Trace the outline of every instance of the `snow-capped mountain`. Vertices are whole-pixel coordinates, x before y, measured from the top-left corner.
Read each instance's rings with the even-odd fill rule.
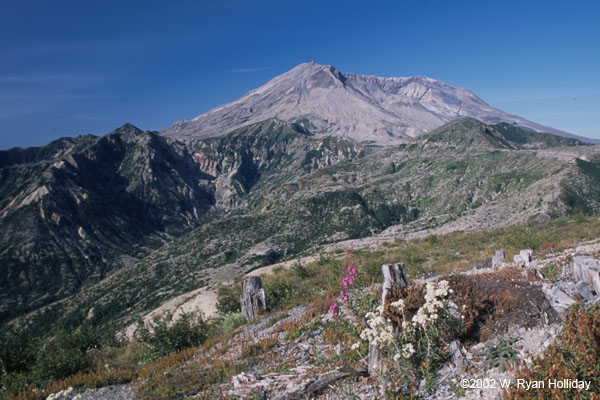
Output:
[[[272,118],[301,123],[317,136],[331,135],[349,137],[358,141],[387,145],[398,143],[404,139],[426,133],[458,117],[472,117],[486,123],[506,122],[533,131],[554,133],[562,136],[579,137],[508,114],[487,104],[468,90],[451,86],[437,80],[426,77],[409,77],[391,78],[341,73],[334,67],[311,62],[301,64],[233,102],[223,105],[189,120],[180,120],[162,133],[169,137],[186,140],[203,138],[222,135],[243,126]]]

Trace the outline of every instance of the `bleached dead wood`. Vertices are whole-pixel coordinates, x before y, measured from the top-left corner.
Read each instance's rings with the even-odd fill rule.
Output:
[[[575,282],[583,281],[596,292],[596,296],[600,296],[600,261],[588,256],[579,256],[573,258],[572,266],[573,276]]]
[[[405,273],[403,263],[398,263],[394,264],[382,264],[382,272],[384,279],[382,293],[381,305],[385,306],[386,297],[392,290],[403,289],[408,287],[407,279]],[[369,345],[368,362],[368,366],[369,374],[372,375],[383,373],[383,365],[381,364],[377,348],[371,344]]]
[[[391,291],[394,290],[408,287],[407,280],[404,269],[404,263],[397,263],[395,264],[382,264],[382,271],[384,279],[383,285],[382,296],[382,305],[384,305],[387,294]]]
[[[251,320],[257,317],[261,312],[266,311],[266,298],[264,288],[263,290],[261,279],[255,276],[251,276],[243,280],[240,300],[242,313],[246,320]]]
[[[576,303],[576,301],[556,286],[545,282],[542,286],[542,290],[546,297],[549,301],[551,305],[561,316],[571,305]]]
[[[492,259],[492,267],[497,267],[501,266],[504,262],[506,256],[504,250],[497,250],[495,253],[495,254]]]

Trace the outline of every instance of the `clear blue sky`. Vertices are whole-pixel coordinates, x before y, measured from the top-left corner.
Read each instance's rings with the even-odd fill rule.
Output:
[[[340,71],[385,76],[426,75],[472,91],[491,105],[534,121],[580,135],[600,138],[600,1],[524,1],[396,0],[387,2],[323,1],[226,1],[111,1],[52,1],[2,0],[0,4],[0,147],[42,145],[58,137],[89,133],[104,134],[128,121],[144,129],[163,130],[176,120],[193,117],[225,102],[231,101],[300,63],[312,60],[336,66]]]

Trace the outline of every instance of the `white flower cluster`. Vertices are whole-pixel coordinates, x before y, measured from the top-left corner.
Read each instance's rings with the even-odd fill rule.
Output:
[[[413,345],[414,344],[408,343],[402,347],[402,355],[405,359],[409,359],[415,352],[415,349]]]
[[[383,310],[383,306],[378,306],[375,313],[370,312],[365,315],[368,327],[362,331],[360,335],[361,339],[368,341],[371,344],[379,348],[383,348],[392,344],[395,338],[392,324],[382,316]]]
[[[400,299],[396,301],[391,303],[390,306],[396,308],[401,311],[404,310],[405,303],[404,302],[402,299]]]
[[[419,326],[424,326],[429,322],[437,320],[438,316],[438,311],[445,307],[444,301],[442,299],[452,292],[452,289],[449,289],[448,282],[444,280],[437,283],[433,282],[428,282],[426,288],[425,303],[412,318],[412,325],[415,327]]]
[[[379,349],[388,351],[390,355],[393,354],[393,360],[398,364],[402,359],[409,360],[416,354],[415,344],[419,341],[421,337],[425,337],[429,341],[427,334],[429,328],[428,324],[434,322],[443,317],[443,312],[447,305],[447,296],[452,293],[447,281],[443,280],[438,282],[428,282],[426,286],[425,302],[410,321],[405,318],[406,300],[400,299],[390,303],[390,307],[402,312],[403,318],[401,330],[395,330],[390,320],[383,317],[383,306],[377,307],[376,312],[366,313],[367,327],[360,334],[361,339],[367,341]],[[352,344],[352,349],[356,350],[360,347],[360,343]]]

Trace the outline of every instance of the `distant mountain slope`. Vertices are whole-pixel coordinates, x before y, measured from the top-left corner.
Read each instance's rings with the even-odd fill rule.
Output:
[[[486,125],[471,118],[462,118],[396,147],[368,148],[348,140],[312,137],[296,125],[276,120],[269,120],[217,137],[189,143],[190,152],[203,171],[215,178],[215,187],[225,196],[216,195],[215,205],[220,205],[220,214],[153,252],[143,259],[73,296],[44,308],[29,317],[34,328],[46,329],[49,321],[64,326],[68,324],[103,324],[117,321],[120,326],[130,323],[139,315],[180,294],[218,281],[229,280],[256,267],[338,246],[339,242],[388,240],[426,232],[445,232],[459,230],[475,230],[521,223],[531,219],[544,219],[572,212],[600,213],[597,193],[600,165],[600,149],[571,139],[532,133],[515,128],[507,132],[502,124]]]
[[[72,294],[146,255],[153,250],[198,226],[231,211],[241,212],[254,205],[262,195],[317,168],[361,157],[369,150],[354,142],[337,138],[314,139],[300,126],[277,120],[267,120],[220,137],[187,144],[167,139],[153,132],[142,131],[131,125],[126,125],[103,137],[86,136],[72,139],[61,139],[39,148],[0,151],[0,322]]]
[[[466,151],[486,149],[490,150],[495,149],[541,149],[565,146],[588,146],[591,145],[574,138],[559,136],[547,133],[535,132],[528,131],[503,122],[493,125],[487,125],[473,118],[462,117],[419,137],[417,141],[432,146],[455,149],[460,148]]]
[[[61,139],[41,148],[7,150],[0,153],[0,320],[77,292],[83,286],[101,280],[114,270],[131,262],[196,225],[198,220],[215,202],[209,176],[203,173],[185,148],[168,144],[166,139],[152,132],[144,132],[131,125],[126,125],[101,138],[88,136],[72,139]]]
[[[489,124],[503,122],[537,132],[547,132],[569,137],[577,137],[568,133],[534,123],[517,116],[511,115],[490,106],[468,90],[454,87],[428,77],[386,78],[352,74],[343,74],[333,67],[311,63],[302,64],[270,81],[239,99],[211,110],[190,120],[178,121],[162,133],[168,137],[186,140],[191,140],[222,135],[234,129],[270,118],[277,118],[286,121],[304,123],[306,128],[318,136],[334,135],[352,138],[357,141],[387,145],[400,143],[403,139],[426,133],[456,118],[463,117],[472,117]],[[579,138],[584,141],[598,142],[592,139]]]

